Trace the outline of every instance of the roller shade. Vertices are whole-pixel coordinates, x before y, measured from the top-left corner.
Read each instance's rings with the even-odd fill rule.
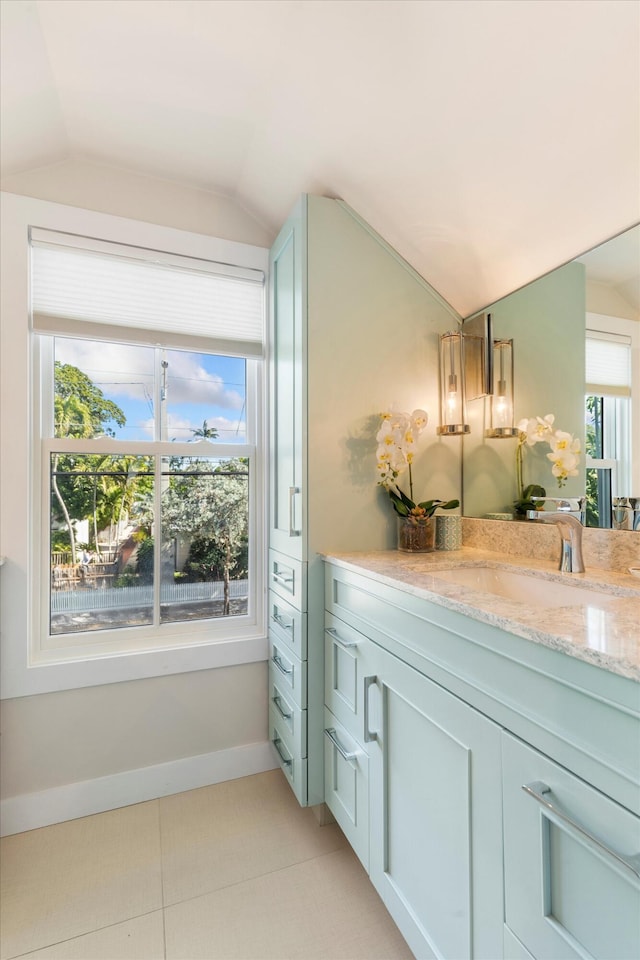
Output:
[[[586,343],[586,393],[590,395],[611,396],[631,396],[631,338],[587,330]]]
[[[111,336],[122,339],[182,346],[195,340],[200,346],[206,340],[208,350],[257,357],[263,353],[264,329],[264,276],[261,271],[164,254],[95,241],[51,235],[48,231],[33,230],[31,240],[31,296],[33,329],[43,332],[80,336],[102,335],[112,327]]]

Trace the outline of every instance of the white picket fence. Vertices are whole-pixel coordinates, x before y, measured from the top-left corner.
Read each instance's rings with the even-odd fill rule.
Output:
[[[142,607],[153,604],[153,586],[114,587],[60,591],[51,593],[51,613],[77,612]],[[224,583],[220,581],[199,583],[162,583],[160,590],[160,603],[182,603],[224,600]],[[246,599],[248,595],[248,580],[230,581],[230,599]]]

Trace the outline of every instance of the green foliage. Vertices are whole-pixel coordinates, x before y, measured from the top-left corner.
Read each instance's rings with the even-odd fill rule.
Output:
[[[399,516],[404,517],[411,515],[420,518],[424,518],[431,517],[438,508],[444,510],[454,509],[459,506],[459,500],[444,501],[436,499],[421,502],[416,505],[398,486],[394,489],[387,487],[386,491],[391,501],[395,511]]]
[[[126,422],[125,414],[114,402],[107,399],[102,392],[85,373],[75,366],[56,361],[54,372],[54,407],[55,437],[91,438],[101,435],[114,436],[114,429],[108,425],[113,422],[120,426],[124,426]]]
[[[546,490],[542,486],[535,484],[529,484],[523,491],[522,497],[514,500],[514,508],[516,516],[526,516],[527,511],[538,509],[538,505],[533,501],[532,497],[546,497]]]
[[[136,567],[140,582],[145,584],[149,584],[153,582],[154,563],[154,541],[153,537],[149,537],[138,544],[136,556]]]

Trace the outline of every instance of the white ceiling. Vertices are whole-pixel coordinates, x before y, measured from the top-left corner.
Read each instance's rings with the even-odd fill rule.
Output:
[[[300,191],[342,197],[392,244],[463,316],[472,312],[640,220],[640,4],[633,0],[212,0],[2,0],[2,163],[5,176],[71,158],[86,158],[222,193],[237,200],[275,233]]]

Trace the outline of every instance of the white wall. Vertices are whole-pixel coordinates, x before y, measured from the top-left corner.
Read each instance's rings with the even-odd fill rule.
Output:
[[[2,737],[1,796],[4,834],[125,804],[273,767],[267,741],[267,670],[264,661],[245,664],[4,700],[0,706]],[[247,243],[269,245],[270,233],[232,200],[170,183],[84,162],[62,164],[7,179],[2,186],[20,194]]]

